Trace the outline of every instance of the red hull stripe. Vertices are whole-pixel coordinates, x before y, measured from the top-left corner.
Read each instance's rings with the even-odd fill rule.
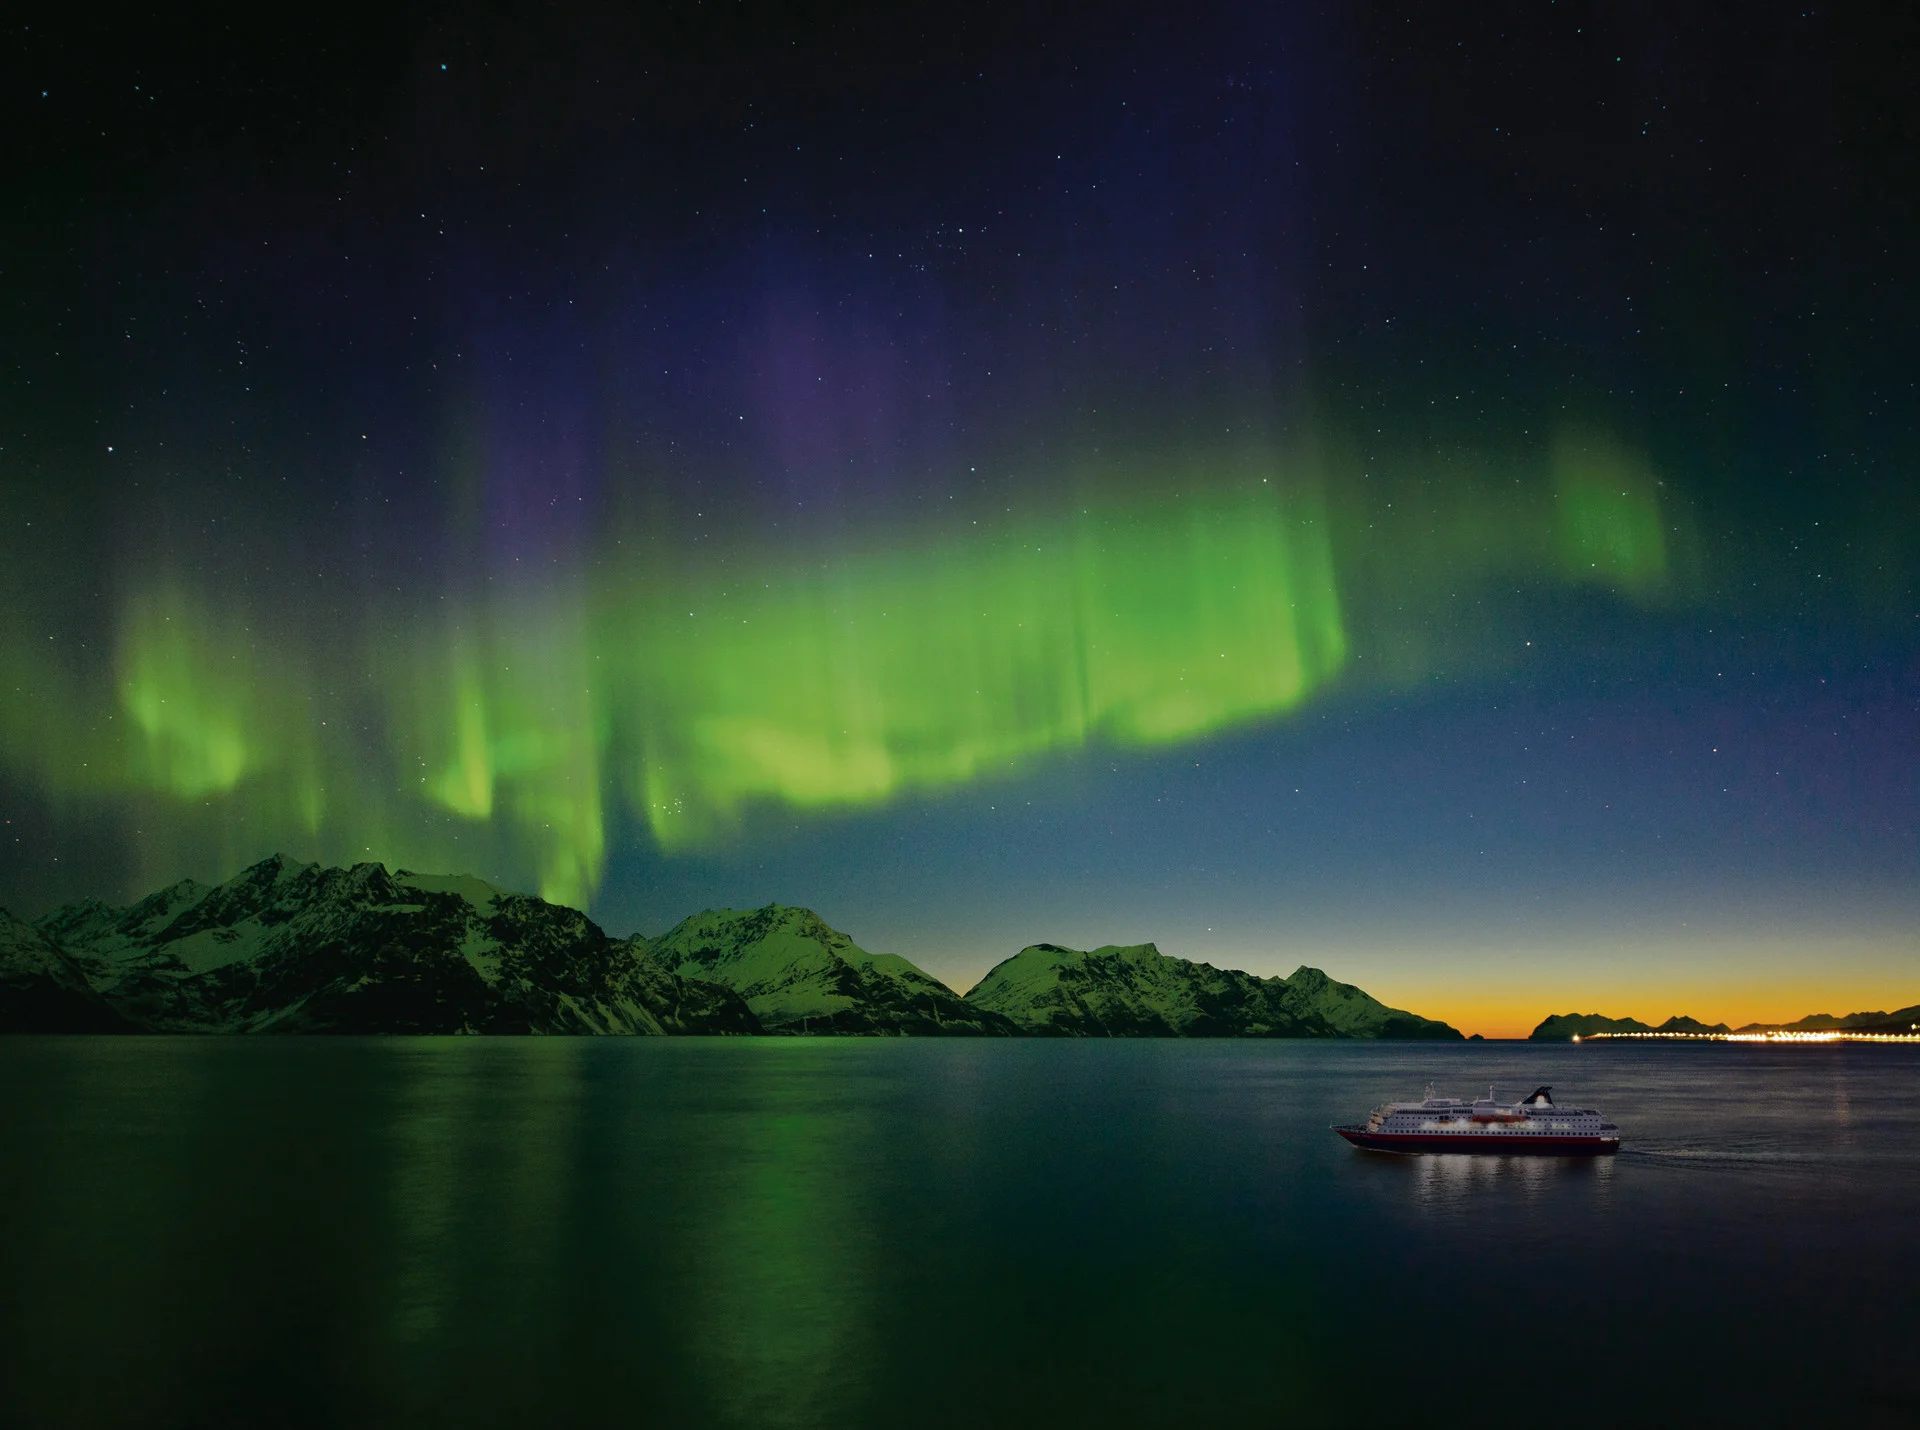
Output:
[[[1493,1153],[1509,1155],[1607,1155],[1618,1151],[1618,1139],[1577,1136],[1555,1136],[1540,1134],[1450,1134],[1436,1135],[1369,1133],[1358,1128],[1335,1127],[1334,1131],[1352,1144],[1373,1150],[1413,1153]]]

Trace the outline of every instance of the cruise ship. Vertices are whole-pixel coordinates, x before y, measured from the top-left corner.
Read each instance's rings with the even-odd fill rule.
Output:
[[[1550,1087],[1542,1087],[1517,1104],[1499,1103],[1491,1087],[1486,1098],[1473,1101],[1437,1096],[1430,1084],[1425,1099],[1417,1103],[1392,1103],[1376,1109],[1364,1125],[1336,1126],[1331,1129],[1357,1148],[1406,1153],[1485,1153],[1531,1155],[1605,1155],[1618,1151],[1619,1129],[1595,1110],[1564,1108],[1553,1103]]]

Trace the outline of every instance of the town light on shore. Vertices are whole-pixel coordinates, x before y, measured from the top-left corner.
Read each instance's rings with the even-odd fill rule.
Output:
[[[1596,1032],[1585,1035],[1585,1040],[1680,1040],[1767,1043],[1824,1043],[1847,1042],[1876,1043],[1920,1043],[1920,1031],[1906,1034],[1865,1032],[1846,1030],[1766,1030],[1740,1033],[1718,1033],[1663,1031],[1628,1032]],[[1582,1037],[1576,1035],[1571,1041],[1580,1042]]]

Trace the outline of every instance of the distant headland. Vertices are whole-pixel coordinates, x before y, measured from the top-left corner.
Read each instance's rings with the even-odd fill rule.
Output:
[[[87,900],[29,924],[0,911],[0,1031],[46,1032],[1021,1036],[1462,1040],[1449,1024],[1391,1007],[1313,967],[1271,979],[1163,955],[1150,943],[1081,951],[1038,942],[998,964],[964,997],[900,956],[867,952],[804,907],[702,911],[657,938],[612,938],[580,911],[500,889],[474,877],[424,875],[371,863],[333,869],[274,855],[216,887],[185,879],[124,908]]]
[[[1865,1038],[1905,1037],[1920,1032],[1920,1004],[1892,1011],[1860,1012],[1839,1016],[1823,1013],[1809,1015],[1790,1023],[1749,1023],[1734,1029],[1724,1022],[1706,1024],[1690,1017],[1677,1015],[1656,1026],[1631,1018],[1615,1018],[1597,1014],[1564,1013],[1546,1018],[1532,1032],[1528,1041],[1557,1042],[1603,1038],[1712,1038],[1854,1036]]]

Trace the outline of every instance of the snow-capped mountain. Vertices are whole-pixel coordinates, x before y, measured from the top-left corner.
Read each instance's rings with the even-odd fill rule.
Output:
[[[967,1002],[1010,1018],[1024,1033],[1061,1036],[1139,1036],[1458,1039],[1462,1036],[1449,1025],[1383,1005],[1356,987],[1336,982],[1319,970],[1302,966],[1289,978],[1266,978],[1164,955],[1150,943],[1082,951],[1051,944],[1032,945],[993,968],[967,995]]]
[[[123,909],[90,902],[61,909],[38,923],[36,933],[83,974],[88,986],[133,1026],[156,1031],[469,1032],[609,1033],[758,1032],[760,1027],[738,997],[726,988],[676,977],[623,941],[611,939],[582,913],[464,877],[424,876],[370,862],[343,869],[304,864],[275,855],[216,888],[183,881]]]
[[[769,1032],[884,1033],[920,1035],[1009,1035],[1015,1028],[996,1012],[971,1004],[902,957],[868,953],[806,909],[773,904],[752,911],[710,910],[692,916],[646,946],[656,960],[682,977],[717,981],[738,992]]]

